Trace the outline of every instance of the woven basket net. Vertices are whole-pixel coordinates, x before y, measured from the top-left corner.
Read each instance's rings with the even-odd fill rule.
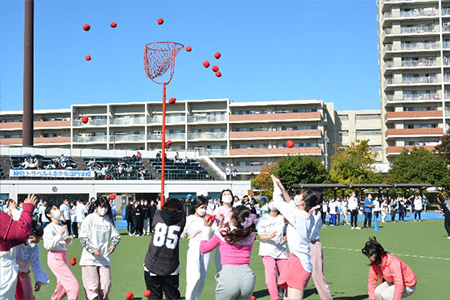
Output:
[[[173,76],[175,64],[175,58],[179,52],[181,50],[185,47],[182,44],[174,42],[153,42],[145,45],[145,51],[144,60],[145,70],[147,75],[150,79],[156,83],[160,84],[165,83],[154,80],[157,78],[163,76],[170,68],[170,76],[166,83],[167,84],[170,82]]]

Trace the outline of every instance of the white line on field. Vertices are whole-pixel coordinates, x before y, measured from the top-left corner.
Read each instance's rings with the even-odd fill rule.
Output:
[[[417,258],[431,259],[438,260],[450,261],[450,258],[438,257],[432,257],[417,255],[404,254],[394,253],[390,253],[397,256],[401,256]],[[323,246],[323,248],[328,249],[337,250],[339,250],[354,251],[358,252],[362,251],[358,249],[344,248],[333,247]]]

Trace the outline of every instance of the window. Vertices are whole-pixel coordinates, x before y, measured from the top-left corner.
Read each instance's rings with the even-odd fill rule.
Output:
[[[348,121],[348,115],[338,115],[339,119],[342,121]]]

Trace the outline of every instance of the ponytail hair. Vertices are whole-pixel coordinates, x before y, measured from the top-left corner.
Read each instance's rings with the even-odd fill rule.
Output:
[[[242,205],[232,208],[232,214],[231,219],[235,221],[236,224],[234,224],[236,228],[232,230],[230,228],[230,223],[225,224],[225,230],[221,233],[227,243],[236,243],[245,238],[251,235],[254,230],[255,232],[257,221],[258,221],[256,215],[252,214],[249,209]]]
[[[369,241],[366,242],[364,248],[362,249],[362,253],[369,258],[373,255],[375,255],[375,261],[370,264],[371,265],[380,265],[382,260],[382,257],[386,256],[388,252],[385,251],[381,244],[377,241],[376,237],[369,238]]]
[[[302,199],[305,203],[305,210],[308,212],[314,207],[318,205],[322,205],[323,200],[323,196],[322,191],[316,188],[306,188],[308,189],[303,189],[300,194],[303,196]]]

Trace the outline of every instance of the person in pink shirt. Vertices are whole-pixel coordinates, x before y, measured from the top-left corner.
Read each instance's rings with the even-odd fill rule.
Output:
[[[200,247],[201,253],[208,253],[220,246],[222,270],[216,274],[216,279],[217,283],[215,300],[242,299],[250,299],[252,295],[255,285],[255,276],[249,265],[252,248],[255,238],[254,233],[258,220],[256,215],[251,213],[245,206],[236,206],[232,211],[230,222],[225,224],[223,228],[217,229],[212,238],[210,228],[212,225],[212,221],[205,218]]]
[[[231,213],[233,207],[234,201],[233,202],[234,197],[232,192],[229,188],[222,191],[220,198],[221,206],[217,207],[213,212],[213,216],[215,217],[215,221],[219,228],[224,224],[228,223],[230,221]],[[222,268],[221,262],[220,251],[216,250],[215,253],[215,259],[216,273],[220,272]]]
[[[414,293],[417,282],[417,279],[414,273],[408,265],[395,256],[385,251],[380,243],[379,244],[375,237],[371,237],[362,250],[362,253],[368,257],[370,261],[370,266],[368,284],[369,299],[372,300],[392,299],[396,300],[408,297]],[[378,278],[382,283],[377,287]],[[383,283],[383,277],[385,281]]]

